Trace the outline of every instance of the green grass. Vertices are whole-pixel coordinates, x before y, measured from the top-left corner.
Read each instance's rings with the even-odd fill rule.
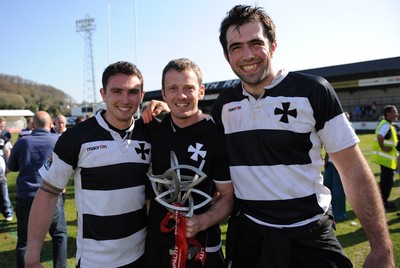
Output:
[[[362,267],[363,262],[370,250],[368,242],[362,228],[351,207],[347,203],[347,220],[337,224],[336,235],[343,246],[346,253],[352,261],[355,267]],[[10,224],[0,219],[0,250],[1,254],[0,261],[0,267],[16,267],[15,259],[16,233],[16,218]],[[73,191],[72,179],[67,188],[67,195],[65,207],[68,229],[68,267],[75,267],[75,258],[76,215]],[[399,210],[386,213],[386,218],[394,245],[395,262],[400,265],[400,216],[395,215]],[[370,148],[372,143],[373,135],[360,135],[361,142],[360,146],[366,159],[369,160],[370,156]],[[52,267],[51,259],[51,241],[49,237],[46,240],[42,256],[45,267]],[[399,175],[395,174],[395,184],[390,199],[394,201],[399,209],[400,207],[400,186]],[[7,175],[10,197],[15,206],[15,189],[16,191],[15,181],[17,173],[12,172]],[[371,168],[377,178],[379,177],[379,166],[373,163],[369,163]],[[226,225],[222,225],[223,235],[225,239]],[[351,225],[352,222],[357,222],[355,226]]]

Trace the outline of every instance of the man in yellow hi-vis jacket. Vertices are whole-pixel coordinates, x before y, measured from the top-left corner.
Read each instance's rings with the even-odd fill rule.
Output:
[[[383,112],[384,118],[377,127],[375,133],[375,137],[372,148],[372,161],[380,165],[381,171],[381,179],[379,184],[385,208],[387,209],[391,209],[395,208],[394,203],[388,201],[389,196],[394,183],[394,170],[396,170],[397,164],[397,157],[398,153],[396,147],[398,140],[396,131],[393,124],[398,118],[398,111],[396,107],[392,105],[384,106]]]

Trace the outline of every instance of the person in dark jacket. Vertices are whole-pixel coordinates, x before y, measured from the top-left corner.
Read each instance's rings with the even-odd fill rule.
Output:
[[[31,206],[36,193],[42,183],[42,178],[38,172],[39,168],[49,159],[59,136],[50,132],[51,126],[51,117],[46,111],[39,111],[34,115],[33,122],[34,129],[30,135],[21,138],[15,143],[8,162],[8,167],[10,171],[19,171],[16,182],[17,186],[16,203],[17,229],[17,235],[18,237],[16,249],[17,261],[17,267],[22,268],[25,266],[24,259],[27,243],[28,222]],[[49,232],[53,240],[53,266],[58,268],[61,267],[66,267],[67,251],[67,233],[63,199],[60,195]]]

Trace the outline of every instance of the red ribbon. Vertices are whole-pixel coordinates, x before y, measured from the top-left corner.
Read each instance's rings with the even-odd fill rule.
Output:
[[[194,259],[194,261],[200,260],[201,264],[202,263],[203,268],[204,267],[204,263],[206,258],[206,252],[204,248],[197,239],[193,238],[189,238],[191,239],[188,239],[188,242],[193,245],[198,247],[199,248],[200,248],[199,252],[196,255]]]
[[[169,210],[160,225],[160,228],[163,233],[171,233],[174,229],[175,240],[175,244],[174,253],[171,259],[171,268],[184,268],[187,259],[188,249],[188,241],[186,238],[186,218],[181,215],[179,211],[175,211],[174,215],[176,224],[171,228],[167,227],[168,222],[172,214]],[[200,248],[200,251],[196,255],[194,261],[200,260],[203,267],[205,262],[206,254],[205,250],[202,246],[199,241],[194,238],[189,239],[190,244],[192,244]]]

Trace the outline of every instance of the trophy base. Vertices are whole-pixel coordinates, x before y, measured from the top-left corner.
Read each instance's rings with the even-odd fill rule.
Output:
[[[200,250],[200,248],[196,246],[192,245],[189,244],[188,247],[188,252],[187,259],[193,259],[197,254]],[[175,249],[173,248],[172,247],[169,251],[169,253],[171,256],[174,255]]]

